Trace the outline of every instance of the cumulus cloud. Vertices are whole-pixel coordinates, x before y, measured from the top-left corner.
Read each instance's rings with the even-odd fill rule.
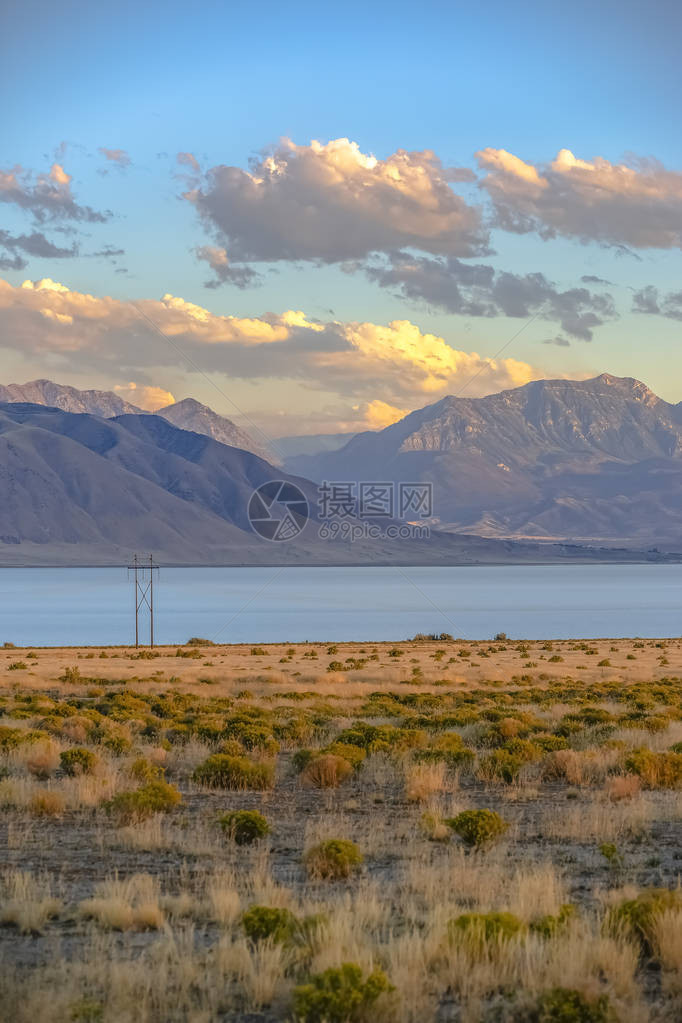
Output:
[[[636,291],[633,297],[632,311],[639,314],[660,315],[670,319],[682,320],[682,291],[663,294],[654,286],[650,285]]]
[[[160,387],[152,385],[140,385],[132,381],[124,385],[115,385],[113,389],[123,399],[147,411],[155,411],[175,403],[175,399],[172,393]]]
[[[215,246],[203,246],[195,249],[195,253],[198,260],[208,263],[214,273],[215,277],[204,282],[205,288],[214,289],[225,283],[231,284],[243,289],[255,283],[260,279],[260,275],[250,267],[232,265],[228,258],[226,249]]]
[[[591,341],[593,329],[616,315],[614,303],[609,294],[594,294],[586,287],[561,290],[541,273],[519,274],[496,271],[491,265],[464,263],[455,257],[422,257],[400,252],[393,255],[390,260],[368,261],[364,266],[365,274],[382,286],[390,288],[402,298],[424,302],[431,306],[452,313],[475,317],[493,317],[501,315],[526,319],[535,314],[545,319],[558,321],[564,331],[582,340]]]
[[[549,165],[527,163],[504,149],[486,148],[476,154],[479,164],[487,173],[480,185],[491,197],[494,208],[494,224],[501,229],[521,233],[536,231],[545,239],[559,235],[616,246],[638,248],[676,248],[682,246],[682,172],[668,170],[657,161],[634,158],[630,164],[614,164],[599,156],[591,161],[577,159],[569,149],[562,149]]]
[[[380,430],[399,421],[407,415],[410,410],[397,408],[379,399],[374,400],[352,407],[356,417],[355,421],[358,429],[375,430]]]
[[[74,198],[71,186],[72,178],[59,163],[55,162],[48,173],[38,174],[34,179],[32,173],[17,166],[7,171],[0,170],[0,202],[13,204],[31,213],[37,222],[42,223],[52,220],[66,220],[95,223],[106,221],[112,214],[97,211],[88,206],[79,205]]]
[[[328,264],[365,257],[371,253],[409,246],[431,253],[473,256],[488,250],[488,237],[478,208],[469,205],[451,188],[453,182],[474,177],[467,169],[445,167],[432,151],[410,152],[400,149],[384,160],[363,153],[357,144],[344,137],[324,144],[314,140],[308,145],[297,145],[288,139],[253,163],[248,171],[234,166],[219,165],[209,169],[196,186],[185,193],[184,198],[193,203],[204,223],[226,249],[231,259],[239,262],[305,260]],[[199,166],[190,154],[180,154],[195,172]]]
[[[131,165],[131,159],[126,150],[118,148],[112,148],[100,147],[98,151],[105,159],[106,161],[114,164],[123,170]]]
[[[20,270],[26,268],[27,262],[24,256],[55,259],[72,258],[78,255],[78,249],[76,245],[67,248],[57,246],[48,240],[43,233],[35,231],[29,234],[13,235],[0,228],[0,251],[0,269],[7,269]]]
[[[408,320],[396,320],[386,324],[313,320],[296,310],[251,317],[217,315],[177,296],[166,295],[160,300],[143,300],[137,304],[75,292],[49,278],[15,287],[0,280],[0,336],[26,354],[59,355],[64,363],[119,374],[122,368],[139,377],[140,369],[161,366],[220,373],[247,380],[282,379],[300,381],[303,385],[360,402],[374,402],[379,394],[385,407],[373,406],[373,416],[397,413],[460,389],[475,377],[475,394],[517,386],[543,376],[542,370],[512,358],[494,359],[453,348],[442,337],[424,332]],[[165,344],[151,325],[150,321],[171,340]]]

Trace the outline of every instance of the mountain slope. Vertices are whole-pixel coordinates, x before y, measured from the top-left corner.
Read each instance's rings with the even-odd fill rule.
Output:
[[[57,384],[45,378],[21,384],[0,385],[0,402],[27,403],[37,404],[59,408],[65,411],[75,413],[88,413],[106,418],[127,413],[142,413],[141,409],[122,399],[113,392],[97,390],[80,390],[71,386]]]
[[[208,436],[223,444],[249,451],[273,463],[277,463],[277,456],[264,444],[260,444],[226,417],[220,416],[211,409],[191,397],[156,411],[155,415],[160,416],[179,428]]]
[[[25,403],[37,404],[60,409],[72,413],[86,413],[106,418],[129,414],[152,414],[120,398],[115,392],[96,390],[82,390],[66,385],[58,384],[46,379],[41,379],[22,384],[0,385],[0,402]],[[192,399],[185,399],[154,412],[180,428],[206,435],[222,443],[249,451],[271,462],[278,461],[264,445],[257,442],[227,418],[219,415],[208,407]]]
[[[0,482],[4,498],[0,506],[0,565],[91,564],[123,564],[134,551],[152,553],[165,564],[267,564],[313,565],[336,564],[462,564],[570,560],[620,560],[622,555],[599,551],[511,543],[477,537],[433,533],[429,540],[362,538],[354,542],[319,537],[317,527],[317,487],[307,479],[293,478],[251,453],[221,444],[206,436],[179,429],[160,417],[148,414],[129,414],[109,419],[32,404],[0,403]],[[246,513],[253,490],[271,479],[295,481],[309,500],[310,518],[302,533],[288,543],[267,543],[252,533]]]
[[[485,535],[638,542],[678,542],[682,536],[682,405],[669,405],[638,381],[605,375],[586,381],[538,381],[516,389],[478,399],[448,398],[415,412],[380,432],[360,434],[338,452],[289,459],[287,466],[314,479],[379,479],[432,481],[434,488],[434,514],[444,527]]]

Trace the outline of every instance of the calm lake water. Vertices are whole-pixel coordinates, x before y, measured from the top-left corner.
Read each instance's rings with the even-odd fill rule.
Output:
[[[155,586],[156,640],[160,643],[183,643],[193,634],[222,642],[400,640],[421,632],[447,632],[457,637],[483,639],[503,630],[512,638],[672,637],[682,635],[682,565],[545,566],[388,568],[163,568]],[[134,593],[124,568],[75,568],[71,569],[0,569],[0,640],[22,645],[126,644],[134,641]],[[146,621],[140,637],[147,638]]]

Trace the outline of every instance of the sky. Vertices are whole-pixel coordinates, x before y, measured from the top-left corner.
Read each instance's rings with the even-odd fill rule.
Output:
[[[80,387],[110,388],[147,409],[192,395],[243,425],[253,424],[271,436],[377,429],[450,393],[473,398],[544,377],[635,376],[671,403],[682,401],[682,134],[679,129],[680,68],[678,50],[682,11],[674,2],[486,3],[289,3],[119,3],[114,7],[70,0],[56,6],[27,0],[0,13],[0,87],[5,98],[0,137],[0,381],[7,383],[45,377]]]

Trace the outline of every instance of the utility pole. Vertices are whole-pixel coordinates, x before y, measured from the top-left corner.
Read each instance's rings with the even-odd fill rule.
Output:
[[[128,565],[128,577],[133,572],[133,577],[135,597],[135,646],[139,647],[140,623],[140,612],[146,608],[149,612],[150,632],[150,647],[154,648],[154,574],[159,572],[158,566],[154,564],[152,554],[145,557],[134,554],[132,565]]]

